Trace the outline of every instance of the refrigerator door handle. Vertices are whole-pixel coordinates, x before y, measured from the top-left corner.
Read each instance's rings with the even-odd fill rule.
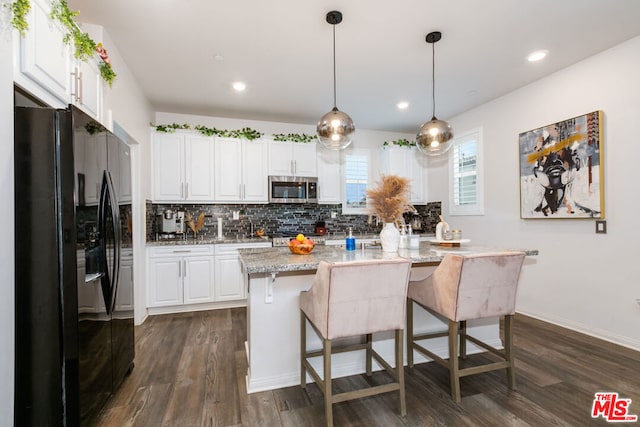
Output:
[[[110,173],[106,169],[103,173],[99,202],[99,208],[98,223],[100,234],[100,243],[103,249],[103,264],[105,267],[105,273],[101,280],[103,295],[107,314],[111,314],[115,305],[115,298],[119,281],[120,257],[121,235],[121,227],[118,206]],[[113,228],[113,248],[109,248],[107,248],[107,215],[111,217]],[[109,271],[107,250],[109,249],[113,250],[113,270]],[[111,208],[107,213],[107,206]]]

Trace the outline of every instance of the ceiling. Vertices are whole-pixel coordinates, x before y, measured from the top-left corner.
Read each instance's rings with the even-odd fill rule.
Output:
[[[345,3],[334,0],[242,0],[226,1],[192,0],[68,0],[70,8],[81,11],[77,21],[103,25],[156,111],[284,122],[313,124],[333,107],[332,68],[332,27],[325,20],[326,13],[334,9],[343,12],[343,22],[336,26],[337,107],[351,116],[358,128],[406,132],[413,132],[432,115],[431,48],[424,40],[428,31],[441,31],[444,37],[435,46],[436,116],[445,120],[568,66],[640,34],[640,0],[453,0],[443,1],[407,0],[392,2],[380,0],[351,0]],[[538,48],[550,51],[545,60],[530,64],[525,57]],[[235,92],[230,85],[237,80],[245,82],[248,88],[242,93]],[[409,108],[402,111],[395,106],[400,100],[409,102]],[[113,63],[116,74],[120,64]]]

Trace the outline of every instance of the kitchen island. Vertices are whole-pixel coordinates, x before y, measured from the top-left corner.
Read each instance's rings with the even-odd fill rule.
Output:
[[[400,249],[398,253],[389,255],[376,246],[367,247],[348,252],[342,247],[330,246],[316,246],[313,252],[307,255],[294,255],[286,248],[240,249],[240,256],[248,291],[247,308],[247,356],[248,360],[247,389],[249,393],[300,384],[300,334],[299,293],[311,287],[319,261],[338,262],[400,257],[412,260],[411,280],[418,280],[430,275],[447,253],[469,254],[516,250],[523,251],[529,256],[538,255],[538,250],[496,248],[467,245],[448,248],[421,242],[419,249]],[[340,377],[364,372],[364,355],[358,352],[336,354],[332,358],[332,377]],[[496,347],[501,349],[498,318],[467,323],[470,334]],[[447,329],[439,320],[422,310],[416,310],[414,324],[416,334]],[[394,360],[393,331],[374,335],[374,347],[386,360]],[[432,345],[436,353],[447,358],[448,350],[446,336],[433,341]],[[312,329],[307,325],[308,349],[321,348],[321,343]],[[311,361],[318,372],[322,372],[322,357]],[[483,350],[468,343],[468,354]],[[429,361],[416,353],[415,364]],[[374,363],[374,369],[381,369]]]

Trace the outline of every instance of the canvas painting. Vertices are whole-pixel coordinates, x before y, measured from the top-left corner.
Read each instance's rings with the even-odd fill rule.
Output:
[[[604,218],[602,111],[597,111],[521,133],[519,137],[521,210],[521,218]]]

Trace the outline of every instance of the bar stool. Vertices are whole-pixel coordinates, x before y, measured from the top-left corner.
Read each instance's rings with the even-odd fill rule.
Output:
[[[518,280],[525,255],[523,252],[501,252],[499,253],[463,256],[455,254],[447,254],[432,275],[420,281],[410,282],[407,301],[407,359],[409,368],[413,368],[413,353],[414,349],[449,369],[452,398],[458,403],[461,401],[460,390],[460,377],[506,368],[509,388],[515,391],[515,377],[512,346],[513,333],[512,329]],[[499,350],[467,334],[465,323],[469,320],[504,316],[504,350]],[[414,302],[448,324],[448,331],[415,335],[413,329],[413,306]],[[467,340],[499,356],[500,361],[483,365],[459,369],[458,353],[463,360],[466,356],[466,344]],[[448,335],[449,360],[444,359],[416,342],[419,341]]]
[[[401,416],[406,414],[403,362],[403,335],[407,289],[411,265],[410,260],[394,259],[329,263],[320,261],[311,289],[300,293],[301,330],[301,387],[306,389],[306,376],[307,370],[324,394],[326,422],[329,427],[333,425],[332,404],[392,391],[399,391]],[[391,383],[337,394],[332,393],[331,354],[365,349],[367,376],[372,374],[372,357],[390,373],[395,381]],[[395,368],[391,367],[372,347],[372,333],[395,330]],[[307,320],[322,341],[322,350],[308,351],[306,343],[306,324]],[[334,339],[365,335],[365,342],[361,343],[331,346]],[[310,364],[307,358],[323,356],[323,379]]]

